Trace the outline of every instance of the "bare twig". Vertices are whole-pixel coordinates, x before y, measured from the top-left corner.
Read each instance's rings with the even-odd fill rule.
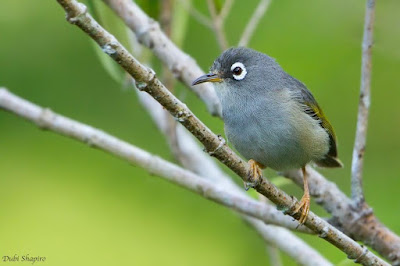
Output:
[[[213,25],[209,18],[204,15],[195,8],[194,8],[192,4],[191,4],[186,0],[179,0],[179,1],[186,10],[196,21],[205,26],[208,28],[213,29]]]
[[[276,218],[274,214],[269,213],[269,209],[255,200],[232,194],[221,184],[208,181],[190,172],[121,140],[102,131],[57,114],[46,108],[42,108],[19,97],[9,92],[4,88],[0,88],[0,108],[9,111],[34,123],[40,127],[77,140],[85,143],[92,147],[98,148],[125,160],[133,164],[138,165],[146,169],[150,172],[171,182],[179,185],[209,199],[228,207],[250,214],[254,217],[261,218],[266,222],[272,221]],[[265,224],[262,221],[246,216],[248,221],[256,224],[256,228],[264,228],[258,231],[265,235],[264,239],[268,239],[270,243],[280,248],[286,253],[300,263],[304,265],[308,263],[315,265],[332,265],[305,243],[285,230],[280,228],[270,226],[266,228]],[[287,242],[291,242],[289,246]]]
[[[282,263],[279,249],[275,246],[273,245],[267,245],[266,247],[266,251],[268,254],[270,262],[270,265],[277,266],[282,266]],[[259,201],[264,203],[267,204],[269,200],[262,195],[259,195]]]
[[[86,7],[82,4],[74,0],[57,0],[60,5],[64,8],[67,14],[67,20],[80,28],[85,32],[102,47],[103,51],[109,55],[118,63],[136,80],[136,84],[139,89],[148,93],[160,103],[205,146],[205,149],[213,154],[213,155],[241,177],[244,182],[248,182],[248,177],[247,175],[249,168],[248,164],[232,151],[227,145],[221,144],[221,140],[214,134],[199,120],[194,115],[187,107],[171,94],[155,76],[153,71],[146,68],[130,55],[126,49],[110,34],[101,27],[86,11]],[[324,220],[310,212],[305,223],[305,225],[326,240],[334,245],[347,254],[349,258],[364,265],[388,265],[388,264],[355,242],[350,238],[329,224]],[[254,188],[277,205],[289,212],[298,206],[298,201],[277,188],[273,184],[263,178]],[[298,219],[300,215],[291,213],[288,214]]]
[[[221,116],[221,109],[219,100],[211,84],[201,84],[201,86],[191,86],[192,81],[199,76],[203,75],[204,73],[196,63],[194,59],[179,49],[161,30],[158,23],[149,17],[131,0],[103,0],[121,17],[123,17],[128,27],[129,26],[136,35],[139,42],[145,46],[151,49],[154,53],[163,63],[167,65],[176,78],[180,80],[195,92],[206,104],[209,111],[212,115]]]
[[[228,44],[226,38],[224,30],[224,18],[226,17],[223,17],[219,14],[217,12],[214,0],[207,0],[208,8],[212,19],[214,32],[220,48],[223,51],[227,49],[228,48]]]
[[[267,10],[270,4],[271,0],[260,0],[260,1],[253,14],[251,18],[245,28],[239,41],[238,46],[247,46],[255,30],[261,19]]]
[[[352,197],[356,208],[360,208],[365,200],[362,185],[362,179],[364,156],[366,145],[366,139],[367,131],[370,100],[371,74],[372,62],[373,28],[375,13],[375,0],[367,0],[366,3],[365,22],[364,27],[364,34],[362,44],[362,56],[361,79],[360,94],[356,134],[353,154],[351,171],[352,175],[351,179]]]
[[[219,15],[220,19],[221,19],[223,24],[224,24],[226,18],[229,14],[232,7],[234,3],[234,0],[225,0],[225,2],[223,6]]]
[[[280,255],[279,248],[278,250],[275,246],[269,245],[266,248],[266,250],[268,254],[270,261],[270,265],[277,266],[282,266],[282,263]]]

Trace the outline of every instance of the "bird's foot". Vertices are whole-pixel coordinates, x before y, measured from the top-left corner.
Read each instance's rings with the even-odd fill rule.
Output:
[[[309,213],[310,205],[310,197],[308,193],[305,193],[293,213],[295,214],[299,212],[301,210],[300,216],[298,221],[300,225],[304,224],[306,220]]]
[[[249,190],[250,187],[253,188],[257,186],[261,181],[262,177],[262,172],[261,168],[264,168],[264,166],[252,159],[248,161],[249,166],[249,170],[247,174],[247,179],[244,183],[244,186],[246,191]]]

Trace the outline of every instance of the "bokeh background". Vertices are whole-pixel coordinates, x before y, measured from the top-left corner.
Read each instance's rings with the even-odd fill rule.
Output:
[[[269,265],[268,257],[262,239],[232,211],[164,181],[103,152],[50,132],[44,131],[12,114],[0,110],[0,256],[26,255],[45,256],[47,260],[44,265]],[[64,12],[55,1],[27,0],[0,0],[0,84],[20,96],[64,115],[101,129],[169,160],[173,160],[164,139],[138,101],[135,93],[112,79],[101,63],[89,38],[78,29],[66,22]],[[339,139],[339,154],[346,168],[322,172],[348,194],[350,190],[350,169],[359,91],[361,42],[364,16],[364,1],[356,0],[280,0],[273,2],[248,46],[273,56],[290,73],[307,84],[334,125]],[[372,99],[364,177],[366,199],[382,222],[399,234],[400,230],[399,216],[400,202],[398,198],[400,149],[400,81],[400,2],[396,0],[377,1],[372,83]],[[220,52],[211,31],[190,18],[182,49],[192,55],[206,71]],[[230,45],[236,44],[245,25],[258,2],[259,1],[236,1],[226,23],[226,31]],[[221,120],[209,116],[203,104],[182,86],[178,84],[176,92],[198,116],[217,133],[224,133]],[[319,238],[300,235],[335,264],[345,260],[345,255]],[[302,195],[302,190],[292,184],[282,188],[295,196]],[[197,8],[207,15],[206,1],[194,1]],[[294,261],[283,254],[284,265],[295,265]],[[327,214],[315,204],[310,207],[322,216]]]

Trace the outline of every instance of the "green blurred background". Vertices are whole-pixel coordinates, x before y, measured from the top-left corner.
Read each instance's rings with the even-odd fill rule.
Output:
[[[14,115],[0,110],[0,256],[26,255],[45,256],[47,260],[44,265],[269,265],[268,258],[263,240],[234,213],[225,208],[160,179],[109,155],[53,133],[44,131]],[[0,0],[0,84],[20,96],[64,115],[101,129],[169,160],[173,160],[164,139],[138,101],[135,93],[115,82],[101,65],[89,38],[78,29],[66,22],[64,12],[55,1],[27,0]],[[350,168],[359,91],[361,42],[364,16],[364,1],[356,0],[275,0],[262,20],[249,46],[272,56],[290,73],[307,84],[334,125],[339,139],[339,154],[345,165],[345,169],[322,171],[346,193],[350,191]],[[377,1],[372,86],[372,99],[364,177],[366,199],[382,222],[400,234],[398,189],[400,185],[398,164],[400,160],[400,106],[399,74],[400,70],[400,0],[383,0]],[[182,50],[192,55],[206,71],[220,52],[211,31],[190,18]],[[258,1],[236,1],[226,23],[226,31],[230,45],[235,44]],[[199,117],[217,133],[223,133],[222,121],[208,115],[203,104],[190,92],[178,84],[177,93]],[[301,236],[335,264],[345,260],[345,255],[318,237]],[[282,188],[297,197],[303,192],[293,184]],[[206,1],[193,1],[198,9],[207,14]],[[323,216],[327,214],[314,203],[310,208]],[[284,265],[295,265],[294,261],[283,254]]]

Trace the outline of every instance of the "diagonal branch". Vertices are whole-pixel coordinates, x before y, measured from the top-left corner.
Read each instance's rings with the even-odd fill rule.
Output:
[[[362,179],[364,156],[366,145],[366,140],[368,121],[370,102],[371,73],[372,63],[373,28],[375,13],[375,0],[366,0],[366,8],[364,30],[364,34],[362,44],[362,57],[361,78],[360,95],[357,122],[356,135],[353,153],[351,173],[352,173],[351,182],[352,194],[352,198],[356,207],[361,208],[365,201],[362,185]]]
[[[67,14],[67,20],[80,28],[99,44],[103,51],[109,55],[119,64],[136,80],[136,84],[139,89],[148,93],[162,105],[205,146],[206,151],[211,152],[218,159],[241,177],[244,182],[248,182],[247,173],[249,169],[248,165],[214,134],[181,102],[171,94],[155,76],[154,72],[140,64],[113,36],[102,28],[86,11],[86,7],[82,4],[74,0],[57,0],[60,5],[64,8]],[[366,265],[389,265],[363,247],[319,217],[310,212],[305,223],[306,226],[326,240],[334,245],[347,254],[348,258],[353,259],[357,262]],[[299,205],[298,201],[277,188],[267,180],[263,179],[254,187],[257,191],[265,196],[288,213]],[[297,214],[289,214],[295,218],[299,218]]]
[[[191,172],[177,166],[106,133],[102,131],[57,114],[48,109],[40,107],[21,98],[9,92],[5,89],[0,88],[0,108],[9,111],[34,123],[44,129],[50,130],[64,136],[69,137],[87,144],[92,147],[97,148],[114,155],[130,163],[141,166],[150,172],[171,182],[181,186],[204,197],[240,212],[251,216],[246,216],[246,220],[253,224],[264,235],[264,238],[284,251],[290,256],[303,265],[332,265],[318,253],[301,240],[282,228],[274,226],[266,226],[263,222],[252,217],[260,218],[266,223],[279,221],[283,215],[279,214],[270,213],[270,208],[259,202],[230,192],[221,184],[210,182]],[[291,226],[296,225],[292,221]]]
[[[267,10],[270,4],[271,0],[260,0],[260,1],[253,14],[251,18],[245,28],[239,41],[238,46],[247,46],[255,30],[261,19]]]

